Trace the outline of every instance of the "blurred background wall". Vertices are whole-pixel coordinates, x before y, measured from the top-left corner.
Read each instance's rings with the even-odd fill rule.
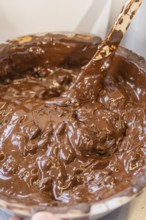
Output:
[[[33,33],[55,31],[66,31],[77,32],[90,33],[100,35],[103,39],[105,36],[107,31],[113,23],[117,16],[125,0],[27,0],[23,1],[17,0],[0,0],[0,42],[4,42],[5,40],[10,39],[23,35]],[[146,57],[146,30],[145,25],[146,15],[145,11],[146,7],[146,0],[145,0],[143,5],[133,22],[133,23],[125,37],[122,44],[129,48]]]

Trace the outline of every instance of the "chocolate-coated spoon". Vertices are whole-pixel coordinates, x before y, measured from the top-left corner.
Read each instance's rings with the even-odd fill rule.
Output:
[[[91,100],[95,100],[98,95],[99,91],[101,90],[104,74],[110,65],[114,54],[130,24],[132,20],[132,19],[142,3],[143,0],[127,0],[121,12],[113,26],[110,32],[106,38],[102,43],[93,57],[87,65],[83,67],[81,72],[74,83],[70,86],[69,90],[63,94],[64,97],[69,98],[70,102],[76,106],[80,105],[79,104],[79,100],[88,101],[89,99]]]
[[[115,52],[122,39],[128,28],[131,23],[132,19],[138,10],[143,0],[127,0],[121,12],[113,26],[110,32],[106,38],[102,43],[100,47],[95,54],[93,58],[88,65],[89,67],[91,62],[97,61],[109,56],[110,55]]]

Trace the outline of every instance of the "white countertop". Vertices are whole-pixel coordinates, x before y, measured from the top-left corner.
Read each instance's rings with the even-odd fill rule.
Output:
[[[100,220],[146,220],[146,190],[145,192],[140,195],[140,196],[135,199],[130,203],[116,210],[108,215],[104,217],[99,219]]]

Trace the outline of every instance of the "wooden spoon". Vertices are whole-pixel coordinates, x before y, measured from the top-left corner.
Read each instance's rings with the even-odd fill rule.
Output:
[[[102,43],[100,47],[97,51],[92,59],[88,65],[88,67],[90,67],[90,63],[103,59],[108,56],[115,52],[121,41],[129,26],[130,25],[133,18],[142,3],[143,0],[127,0],[121,12],[113,26],[110,32],[106,38]]]
[[[80,100],[85,101],[85,102],[89,100],[95,100],[98,95],[98,94],[102,87],[102,82],[105,74],[104,74],[109,67],[112,62],[112,58],[114,55],[117,48],[129,26],[132,20],[132,19],[139,8],[143,0],[127,0],[121,12],[113,26],[110,32],[102,43],[97,50],[97,51],[93,57],[87,65],[82,68],[82,70],[78,76],[76,80],[62,96],[67,98],[71,104],[72,105],[77,106],[80,104]]]

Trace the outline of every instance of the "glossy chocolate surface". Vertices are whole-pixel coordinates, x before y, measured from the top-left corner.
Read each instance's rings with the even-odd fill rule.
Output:
[[[48,34],[41,36],[27,36],[0,46],[0,191],[1,197],[27,204],[42,204],[52,206],[63,206],[78,203],[99,201],[127,188],[132,182],[132,177],[142,172],[146,164],[146,70],[145,60],[122,48],[118,51],[108,69],[106,67],[109,61],[105,61],[102,73],[93,65],[91,72],[82,76],[82,68],[92,57],[101,41],[98,37],[63,35]]]

